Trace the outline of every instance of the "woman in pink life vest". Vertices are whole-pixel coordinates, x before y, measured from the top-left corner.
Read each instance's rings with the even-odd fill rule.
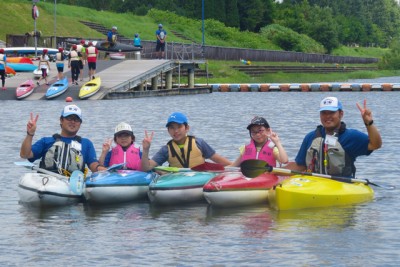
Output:
[[[121,122],[116,126],[114,136],[115,147],[111,148],[112,140],[110,139],[103,144],[102,153],[99,159],[99,163],[107,167],[117,164],[125,163],[124,169],[137,170],[141,170],[141,157],[142,153],[139,146],[135,144],[135,138],[134,134],[130,125],[124,122]]]
[[[272,131],[267,121],[262,117],[255,116],[247,127],[249,131],[251,139],[249,144],[244,146],[240,147],[240,156],[235,160],[231,166],[238,167],[243,160],[256,159],[262,160],[266,162],[271,166],[276,167],[277,160],[281,164],[286,164],[288,161],[288,157],[286,152],[282,145],[278,136],[275,132]]]

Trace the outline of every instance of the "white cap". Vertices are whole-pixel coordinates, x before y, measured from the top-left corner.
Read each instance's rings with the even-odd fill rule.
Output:
[[[115,133],[113,134],[117,134],[123,132],[127,132],[131,134],[133,134],[133,131],[130,125],[124,122],[122,122],[118,124],[115,128]]]
[[[320,111],[332,111],[343,110],[343,108],[341,102],[335,97],[325,97],[320,103]]]
[[[113,26],[112,29],[117,30],[117,27],[115,26]]]
[[[63,117],[67,117],[71,115],[75,115],[79,117],[81,120],[82,122],[82,114],[81,110],[78,106],[74,105],[68,105],[66,106],[65,106],[61,113],[62,118]]]

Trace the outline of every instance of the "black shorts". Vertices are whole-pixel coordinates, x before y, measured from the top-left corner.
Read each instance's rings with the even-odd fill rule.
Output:
[[[79,60],[79,69],[83,69],[83,64],[82,60]]]
[[[96,62],[88,62],[88,68],[91,69],[96,70]]]
[[[161,52],[165,51],[165,42],[163,43],[157,43],[156,46],[156,52],[161,51],[163,51]]]
[[[64,70],[64,66],[60,66],[62,67],[57,67],[57,71],[60,73],[62,73]]]

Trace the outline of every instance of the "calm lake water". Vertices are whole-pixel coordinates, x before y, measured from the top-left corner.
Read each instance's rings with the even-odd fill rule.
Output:
[[[35,139],[59,132],[59,116],[65,101],[1,101],[0,122],[1,127],[0,196],[0,266],[7,266],[185,266],[311,266],[398,266],[400,262],[400,202],[399,189],[390,190],[375,188],[375,199],[371,202],[355,206],[285,212],[276,212],[265,206],[248,207],[237,209],[214,209],[203,203],[188,206],[156,207],[146,202],[102,207],[79,205],[47,210],[30,209],[18,203],[17,185],[19,177],[27,170],[12,163],[19,160],[19,146],[25,135],[29,112],[40,113]],[[203,95],[132,99],[107,101],[76,101],[83,111],[84,121],[79,134],[92,139],[99,154],[103,140],[112,136],[115,125],[123,120],[133,125],[137,140],[141,143],[145,129],[155,132],[151,155],[170,139],[165,127],[167,115],[175,111],[182,111],[188,115],[192,134],[203,138],[221,154],[233,160],[237,157],[239,146],[248,141],[247,125],[253,116],[260,115],[266,117],[274,131],[278,133],[290,159],[294,159],[303,137],[319,123],[318,106],[321,99],[327,95],[338,96],[343,103],[345,113],[344,120],[349,127],[366,130],[355,103],[366,100],[374,115],[374,120],[383,137],[383,147],[368,157],[359,158],[356,164],[358,178],[368,178],[377,183],[395,184],[399,188],[399,159],[400,127],[399,92],[388,92],[272,93],[215,93]]]

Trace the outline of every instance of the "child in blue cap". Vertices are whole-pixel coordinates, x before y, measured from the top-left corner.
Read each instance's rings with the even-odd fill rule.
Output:
[[[142,144],[143,151],[142,160],[142,171],[148,171],[168,161],[171,167],[186,168],[191,168],[205,163],[205,159],[209,159],[216,163],[226,166],[232,164],[229,160],[216,153],[214,149],[210,146],[202,139],[188,134],[190,128],[189,126],[187,117],[182,112],[174,112],[168,117],[166,126],[172,139],[165,145],[161,147],[159,151],[149,160],[149,150],[154,133],[149,134],[145,130],[145,137]]]

